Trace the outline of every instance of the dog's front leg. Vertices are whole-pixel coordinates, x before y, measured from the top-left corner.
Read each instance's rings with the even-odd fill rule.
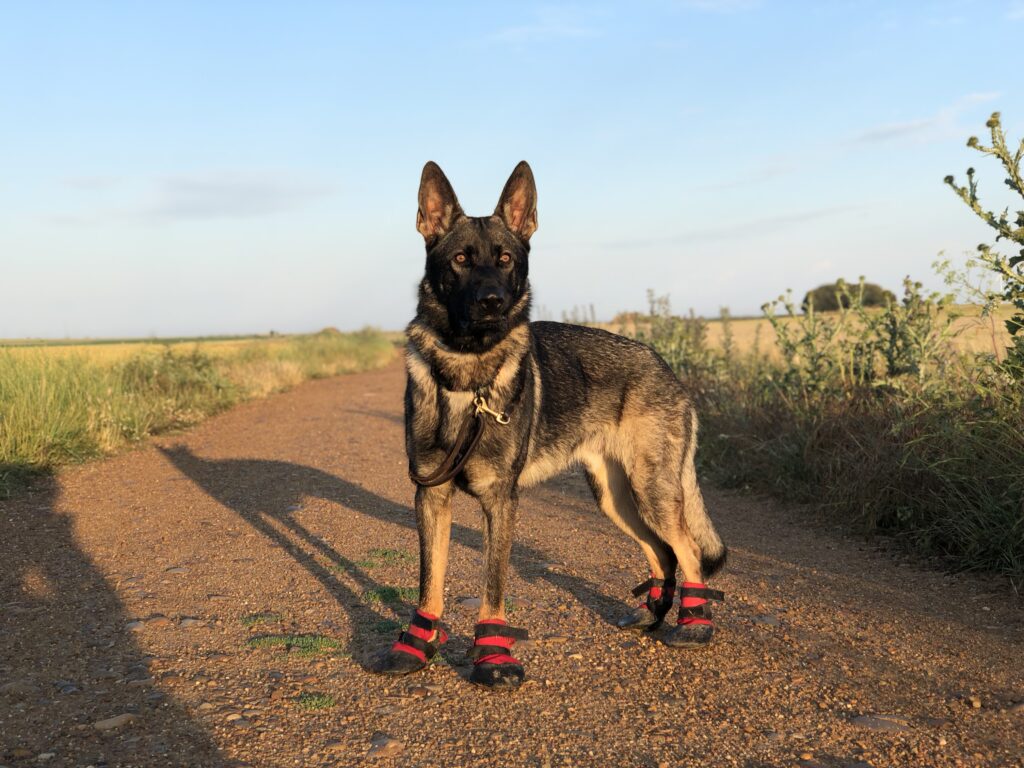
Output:
[[[505,620],[505,586],[517,512],[517,499],[511,489],[496,489],[480,496],[484,514],[484,539],[485,587],[475,632],[475,643],[471,650],[474,666],[470,679],[473,683],[492,688],[517,688],[526,676],[522,664],[511,655],[511,649],[516,639],[526,639],[525,631],[509,627]]]
[[[415,502],[420,548],[420,590],[418,607],[407,628],[380,661],[378,671],[387,674],[406,674],[426,668],[447,636],[440,624],[440,617],[443,610],[443,593],[451,526],[451,500],[453,489],[451,482],[435,487],[418,487]]]
[[[420,549],[419,611],[439,618],[442,614],[444,582],[447,565],[451,526],[451,502],[453,487],[450,482],[436,487],[417,487],[415,503]]]

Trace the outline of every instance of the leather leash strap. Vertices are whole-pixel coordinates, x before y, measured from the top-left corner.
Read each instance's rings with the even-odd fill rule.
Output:
[[[479,410],[466,417],[461,427],[451,450],[435,471],[427,475],[416,475],[410,467],[410,476],[414,483],[423,487],[434,487],[450,481],[460,473],[475,449],[483,433],[484,421]]]

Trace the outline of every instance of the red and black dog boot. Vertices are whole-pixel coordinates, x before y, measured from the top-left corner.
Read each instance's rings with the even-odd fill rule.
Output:
[[[521,662],[511,655],[511,649],[516,640],[529,639],[527,630],[509,627],[503,619],[484,619],[475,626],[475,642],[467,654],[475,662],[469,679],[474,684],[494,690],[512,690],[518,688],[524,680],[525,672]]]
[[[684,582],[679,590],[680,598],[680,606],[677,624],[664,636],[663,641],[671,647],[690,648],[705,646],[711,642],[714,632],[709,600],[724,601],[724,593],[718,590],[710,589],[702,583]]]
[[[375,671],[390,675],[403,675],[418,671],[428,666],[431,660],[437,653],[440,645],[447,641],[448,635],[440,626],[439,618],[418,610],[412,616],[408,629],[401,633],[398,639],[383,657]]]
[[[636,587],[632,591],[634,598],[646,593],[646,600],[636,607],[629,613],[619,618],[615,623],[620,629],[627,629],[646,630],[659,626],[672,606],[675,592],[675,578],[662,580],[652,577]]]

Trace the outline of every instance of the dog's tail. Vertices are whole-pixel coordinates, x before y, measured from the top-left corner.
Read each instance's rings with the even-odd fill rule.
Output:
[[[703,578],[708,579],[726,563],[728,551],[717,532],[707,512],[697,479],[695,464],[698,424],[696,413],[691,407],[689,416],[691,421],[690,438],[684,458],[682,470],[683,492],[683,511],[685,526],[701,551],[701,567]]]

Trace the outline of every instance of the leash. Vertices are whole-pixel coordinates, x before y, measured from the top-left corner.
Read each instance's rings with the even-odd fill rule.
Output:
[[[483,389],[476,391],[473,402],[474,411],[468,415],[461,425],[452,448],[435,470],[427,475],[417,475],[410,469],[410,476],[414,483],[423,487],[434,487],[448,482],[459,474],[477,447],[484,430],[484,415],[491,416],[499,425],[506,425],[511,421],[508,413],[495,411],[489,407]]]

